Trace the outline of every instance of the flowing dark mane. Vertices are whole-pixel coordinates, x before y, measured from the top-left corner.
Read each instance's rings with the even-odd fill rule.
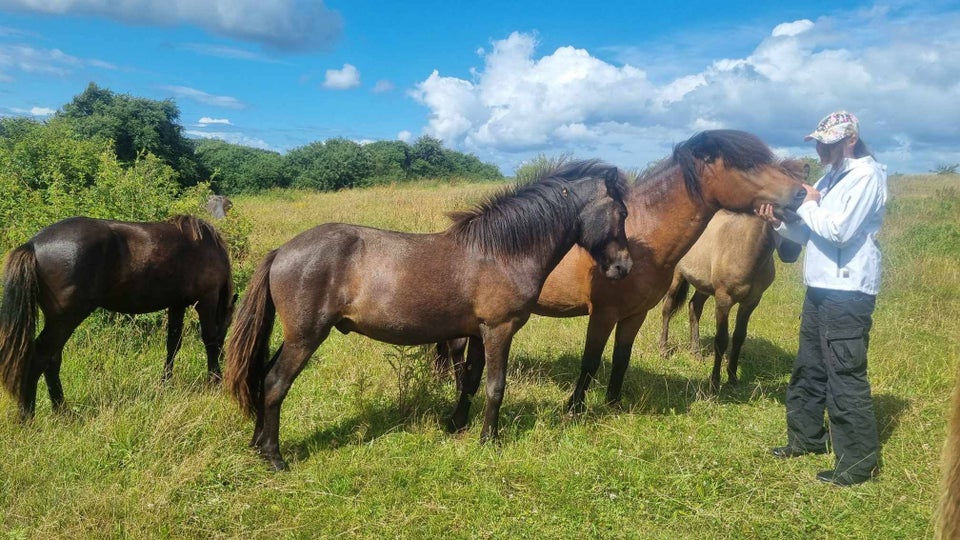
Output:
[[[675,166],[681,168],[686,188],[695,200],[702,201],[702,190],[700,184],[700,178],[705,167],[722,158],[724,167],[742,170],[749,170],[762,165],[774,165],[778,163],[773,153],[765,143],[753,134],[737,130],[707,130],[699,133],[675,146],[672,155],[659,161],[641,174],[638,184],[643,184],[663,176]]]
[[[460,242],[484,253],[499,257],[528,251],[544,245],[544,240],[557,234],[557,224],[574,219],[582,203],[573,190],[567,190],[573,181],[589,178],[609,179],[610,195],[617,200],[622,200],[626,190],[626,177],[615,167],[596,160],[584,160],[569,163],[543,172],[530,182],[505,189],[469,210],[450,214],[453,224],[448,231]]]
[[[199,242],[203,239],[205,235],[210,237],[217,245],[225,251],[229,251],[223,239],[214,226],[202,219],[189,215],[176,215],[167,219],[166,221],[176,226],[179,231],[187,235],[195,242]]]

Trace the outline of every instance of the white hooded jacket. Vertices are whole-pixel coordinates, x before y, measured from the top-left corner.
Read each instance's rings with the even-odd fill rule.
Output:
[[[838,168],[823,176],[815,185],[821,196],[820,202],[809,201],[800,206],[796,212],[802,220],[789,224],[783,223],[775,229],[784,237],[806,246],[804,265],[804,282],[807,286],[834,290],[857,291],[876,296],[879,290],[881,263],[881,256],[876,237],[883,219],[888,195],[885,166],[867,156],[862,158],[846,158]],[[833,180],[840,177],[832,187]]]

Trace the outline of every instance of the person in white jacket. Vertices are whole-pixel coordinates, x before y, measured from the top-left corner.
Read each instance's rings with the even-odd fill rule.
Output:
[[[858,119],[849,112],[839,111],[826,116],[805,140],[816,140],[816,149],[822,164],[829,166],[828,172],[812,186],[805,186],[808,192],[806,199],[796,212],[799,219],[790,223],[778,221],[769,205],[762,206],[757,214],[773,224],[782,236],[806,246],[803,276],[807,288],[802,310],[798,352],[786,393],[787,445],[770,449],[774,456],[785,459],[811,453],[827,453],[829,441],[835,456],[835,468],[816,474],[819,480],[842,486],[859,484],[873,477],[878,471],[880,446],[867,371],[867,352],[873,312],[880,282],[881,256],[876,237],[883,219],[887,197],[886,168],[876,161],[861,138]],[[824,425],[824,410],[829,415],[829,432]]]

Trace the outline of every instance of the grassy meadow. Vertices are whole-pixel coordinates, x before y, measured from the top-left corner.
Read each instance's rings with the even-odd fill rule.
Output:
[[[666,360],[658,357],[659,307],[652,310],[638,338],[619,409],[603,405],[611,347],[582,418],[569,420],[562,409],[578,373],[587,319],[532,318],[514,341],[501,420],[502,445],[479,445],[483,390],[474,403],[471,428],[463,435],[449,436],[441,427],[456,398],[452,380],[433,375],[424,352],[333,332],[295,382],[282,410],[281,443],[291,471],[275,474],[246,446],[254,426],[219,389],[204,384],[205,366],[195,315],[190,315],[171,383],[160,384],[165,335],[161,317],[92,317],[78,329],[65,350],[62,376],[70,412],[54,416],[42,382],[36,419],[24,425],[15,421],[16,406],[5,394],[0,401],[0,538],[336,538],[931,538],[941,450],[960,349],[960,176],[892,176],[892,195],[882,240],[885,272],[870,344],[870,372],[881,435],[883,471],[877,480],[845,490],[818,483],[813,475],[832,465],[832,455],[781,461],[770,457],[767,448],[785,443],[784,394],[795,350],[802,294],[800,265],[779,265],[778,277],[754,315],[741,359],[741,384],[708,393],[709,362],[699,362],[687,349],[686,309],[673,320],[671,342],[678,350]],[[240,282],[245,282],[260,257],[301,231],[321,222],[342,221],[410,231],[437,231],[447,226],[444,212],[466,207],[497,188],[495,184],[429,182],[326,194],[280,191],[234,199],[235,208],[253,222],[249,260],[235,261]],[[712,301],[705,311],[702,334],[705,351],[713,338]]]

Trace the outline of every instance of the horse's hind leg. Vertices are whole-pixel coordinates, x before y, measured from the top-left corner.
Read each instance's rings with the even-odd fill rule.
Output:
[[[461,432],[466,426],[472,398],[476,393],[481,382],[485,363],[485,351],[481,338],[471,337],[468,341],[465,361],[461,362],[457,375],[457,382],[460,392],[460,397],[455,410],[448,421],[447,428],[451,433]]]
[[[26,418],[34,414],[37,388],[40,376],[44,376],[53,410],[58,411],[63,410],[65,400],[62,385],[59,374],[62,361],[62,352],[67,341],[79,324],[88,314],[69,317],[50,317],[44,322],[44,327],[36,341],[33,361],[21,403],[21,416]]]
[[[171,378],[175,356],[181,347],[182,341],[183,324],[186,308],[184,307],[170,307],[168,313],[166,347],[166,357],[162,376],[161,380],[165,382]]]
[[[219,329],[217,318],[217,297],[210,299],[204,299],[197,303],[196,308],[200,324],[201,336],[205,349],[207,359],[208,381],[212,383],[219,383],[222,379],[219,361],[223,346],[223,338]]]
[[[620,402],[623,383],[629,364],[632,352],[632,347],[636,337],[646,317],[646,312],[618,321],[615,332],[611,374],[606,397],[608,404],[615,404]]]
[[[330,332],[329,326],[322,331],[317,340],[289,339],[285,341],[277,359],[272,364],[267,372],[263,382],[263,400],[261,418],[258,422],[260,429],[260,436],[255,446],[276,471],[288,468],[279,450],[279,426],[281,405],[294,380],[304,368],[309,358]]]
[[[711,379],[711,385],[714,390],[720,386],[720,373],[722,360],[729,342],[729,313],[734,301],[729,296],[718,291],[715,298],[716,306],[716,331],[714,341],[714,364]]]
[[[62,361],[62,348],[58,353],[53,356],[44,372],[44,376],[52,406],[54,411],[62,411],[65,403],[65,399],[59,374]]]
[[[738,308],[732,340],[732,344],[728,362],[728,381],[732,384],[736,384],[738,381],[737,373],[739,356],[746,337],[748,323],[750,318],[758,303],[748,305],[741,304]]]
[[[689,302],[690,347],[693,354],[698,360],[703,360],[700,342],[700,337],[699,326],[704,306],[709,296],[696,290]]]

